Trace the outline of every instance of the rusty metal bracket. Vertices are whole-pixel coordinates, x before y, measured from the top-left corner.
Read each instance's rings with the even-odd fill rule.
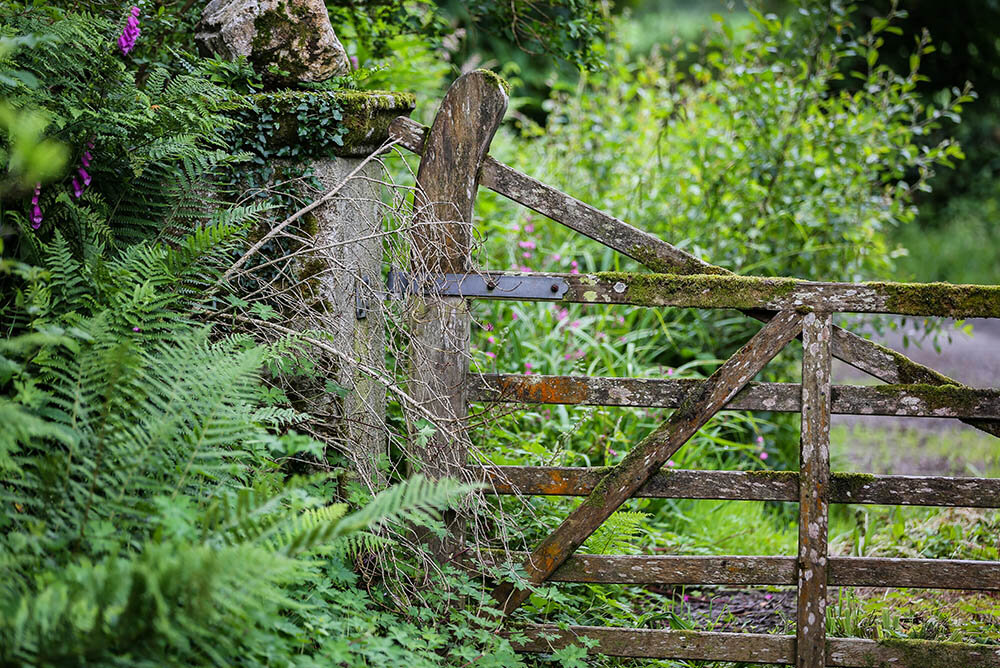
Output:
[[[416,293],[486,299],[535,301],[556,301],[562,299],[569,288],[567,281],[559,277],[520,275],[506,275],[485,273],[479,274],[445,274],[422,279],[394,269],[388,275],[387,288],[389,295],[416,294]]]

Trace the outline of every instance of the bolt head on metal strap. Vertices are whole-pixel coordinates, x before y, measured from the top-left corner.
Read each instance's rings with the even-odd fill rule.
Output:
[[[446,274],[428,277],[425,281],[394,269],[389,274],[387,286],[389,294],[421,293],[469,298],[535,301],[554,301],[562,299],[569,287],[567,282],[563,278],[540,275],[478,274]]]

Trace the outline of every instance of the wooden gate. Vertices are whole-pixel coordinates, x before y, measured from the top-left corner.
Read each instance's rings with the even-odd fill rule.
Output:
[[[921,316],[1000,318],[1000,287],[883,283],[826,283],[733,275],[507,166],[485,155],[508,102],[502,84],[490,73],[478,71],[460,77],[449,90],[431,129],[401,116],[389,130],[395,142],[423,156],[418,174],[418,201],[425,202],[424,221],[432,223],[418,252],[439,255],[431,264],[445,273],[433,285],[443,294],[433,312],[444,319],[435,324],[425,320],[417,335],[430,342],[436,354],[413,373],[425,386],[446,396],[427,407],[446,421],[465,414],[467,401],[675,408],[673,414],[610,469],[552,467],[495,467],[486,473],[495,493],[587,497],[532,553],[522,555],[530,582],[735,585],[797,585],[796,636],[588,627],[529,626],[518,630],[529,639],[518,648],[526,652],[548,652],[587,637],[598,641],[593,652],[616,656],[792,664],[804,668],[827,666],[1000,667],[1000,647],[920,641],[876,641],[854,638],[825,638],[827,586],[916,587],[999,591],[1000,562],[827,556],[827,520],[829,503],[949,506],[1000,508],[1000,479],[831,474],[829,464],[830,414],[954,417],[995,436],[1000,435],[1000,391],[969,388],[903,356],[831,324],[834,312],[879,313]],[[515,298],[579,303],[738,309],[766,324],[707,380],[675,380],[470,374],[467,367],[469,298]],[[792,501],[800,504],[798,556],[620,556],[574,555],[575,550],[630,497]],[[476,188],[480,184],[640,262],[655,273],[541,274],[487,273],[469,281],[469,239]],[[800,471],[796,472],[660,471],[664,463],[717,412],[724,409],[801,412]],[[803,343],[802,383],[754,383],[751,379],[795,337]],[[831,386],[830,369],[833,356],[889,384],[872,387]],[[464,464],[464,437],[452,435],[433,445],[443,469]],[[510,583],[500,583],[493,594],[506,614],[516,609],[529,594]],[[551,294],[504,291],[505,282],[551,285]]]

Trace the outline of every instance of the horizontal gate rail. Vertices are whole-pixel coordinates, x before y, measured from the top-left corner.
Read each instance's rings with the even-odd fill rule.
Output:
[[[830,414],[952,417],[1000,437],[1000,391],[972,389],[886,348],[832,325],[832,313],[849,312],[961,318],[1000,317],[1000,286],[881,283],[836,283],[735,275],[486,156],[490,140],[506,106],[506,92],[489,73],[478,71],[461,76],[450,88],[430,130],[401,117],[389,129],[394,142],[422,155],[414,200],[431,224],[419,233],[437,276],[403,276],[404,290],[429,303],[445,302],[462,310],[472,298],[737,310],[768,324],[706,380],[661,380],[494,375],[475,378],[448,353],[426,369],[432,381],[447,379],[457,416],[463,415],[468,401],[634,406],[677,409],[614,466],[609,468],[487,467],[484,474],[494,493],[587,496],[531,553],[486,552],[480,562],[520,559],[529,585],[551,581],[620,584],[768,584],[797,587],[795,636],[533,625],[509,631],[511,643],[522,652],[548,652],[591,637],[590,651],[615,656],[794,664],[799,668],[890,665],[905,668],[1000,668],[1000,647],[946,643],[826,638],[827,586],[905,587],[1000,591],[1000,562],[829,556],[827,529],[829,502],[1000,507],[1000,479],[835,474],[829,468]],[[632,496],[797,501],[799,512],[797,556],[578,555],[577,548]],[[468,251],[472,208],[479,183],[641,263],[656,274],[624,273],[567,274],[470,271]],[[664,471],[662,467],[714,414],[725,409],[801,412],[800,472]],[[803,340],[802,383],[749,383],[792,338]],[[890,385],[876,387],[830,386],[830,367],[834,356]],[[505,615],[524,603],[530,591],[512,578],[498,582],[493,595]],[[468,350],[467,315],[454,330],[454,350]],[[452,465],[462,466],[465,449]]]
[[[878,282],[858,283],[818,282],[787,278],[771,278],[731,275],[688,275],[612,272],[600,272],[591,274],[494,272],[484,272],[480,275],[486,283],[513,282],[520,278],[554,282],[568,287],[561,297],[535,297],[533,301],[556,301],[587,304],[611,304],[653,307],[669,307],[776,311],[802,309],[858,313],[872,313],[959,318],[1000,318],[1000,286]],[[502,300],[524,300],[515,292],[498,290],[489,294],[473,289],[470,283],[468,297]]]
[[[771,320],[728,360],[717,369],[703,386],[700,394],[688,401],[630,451],[622,462],[600,481],[584,503],[580,505],[538,546],[530,559],[524,565],[529,581],[540,584],[553,572],[605,521],[716,413],[723,407],[793,339],[802,331],[803,316],[793,312],[782,312]],[[518,608],[529,595],[528,589],[517,589],[512,582],[502,582],[492,594],[506,614]]]
[[[547,579],[552,582],[659,585],[765,585],[789,586],[797,583],[797,560],[791,556],[752,556],[732,555],[710,556],[644,555],[596,555],[578,554],[571,557]],[[833,557],[829,558],[828,585],[888,588],[896,587],[911,588],[1000,591],[1000,562],[989,561],[871,557]],[[520,552],[508,553],[487,553],[484,558],[488,563],[503,563],[510,557],[525,559],[529,553]]]
[[[838,503],[881,505],[910,505],[978,508],[1000,508],[1000,478],[882,475],[834,472],[831,476],[831,502]],[[656,474],[633,495],[638,498],[680,498],[697,499],[798,502],[799,474],[794,471],[741,471],[672,470]],[[597,467],[490,466],[483,469],[488,490],[503,495],[588,496],[611,468]]]
[[[704,381],[696,379],[658,379],[558,376],[511,374],[484,374],[470,376],[468,389],[470,401],[543,404],[677,408],[688,395],[698,391]],[[1000,418],[1000,390],[971,388],[963,386],[936,386],[923,384],[866,386],[832,386],[832,412],[836,414],[955,418]],[[764,383],[752,382],[727,405],[726,409],[786,412],[799,412],[801,408],[801,386],[796,383]]]
[[[647,265],[651,270],[685,274],[720,274],[728,272],[675,247],[650,233],[641,230],[590,205],[569,196],[498,161],[490,156],[485,156],[480,169],[480,184],[518,203],[561,223],[573,230]],[[407,149],[417,154],[422,154],[428,127],[401,115],[390,125],[390,137]]]
[[[637,261],[651,271],[675,274],[701,274],[734,275],[730,271],[704,261],[677,247],[510,167],[487,155],[482,161],[480,169],[480,184],[569,228]],[[835,357],[887,383],[925,383],[935,385],[962,385],[956,381],[883,346],[836,326],[833,330],[833,353]],[[423,152],[429,128],[405,117],[399,117],[391,123],[390,137],[400,145],[420,156]],[[1000,421],[969,418],[962,418],[963,422],[992,435],[1000,437]],[[767,321],[774,313],[747,311],[748,316]]]
[[[553,625],[530,625],[513,632],[511,641],[519,635],[528,638],[524,643],[513,643],[520,651],[540,653],[553,651],[579,642],[582,636],[599,642],[601,653],[618,657],[732,661],[741,662],[751,655],[753,663],[795,664],[795,636],[744,633],[696,632],[605,627],[573,626],[561,629]],[[895,639],[877,641],[852,638],[827,638],[826,643],[827,666],[850,668],[871,668],[875,666],[890,666],[897,668],[1000,668],[1000,647],[992,645],[965,645],[947,642]]]

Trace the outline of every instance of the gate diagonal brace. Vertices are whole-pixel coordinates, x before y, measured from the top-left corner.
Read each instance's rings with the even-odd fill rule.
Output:
[[[559,277],[541,276],[471,274],[447,274],[425,277],[415,276],[393,269],[387,278],[387,289],[389,296],[400,296],[410,294],[432,295],[501,300],[560,301],[569,289],[569,285],[565,279]]]
[[[773,318],[738,351],[712,374],[695,396],[689,396],[673,414],[631,450],[597,485],[583,502],[573,510],[559,526],[539,544],[523,565],[529,582],[537,585],[547,580],[588,537],[660,470],[663,464],[721,409],[792,340],[802,332],[803,315],[792,311],[781,311]],[[510,614],[531,595],[528,589],[517,589],[513,581],[500,582],[492,594],[505,614]]]

